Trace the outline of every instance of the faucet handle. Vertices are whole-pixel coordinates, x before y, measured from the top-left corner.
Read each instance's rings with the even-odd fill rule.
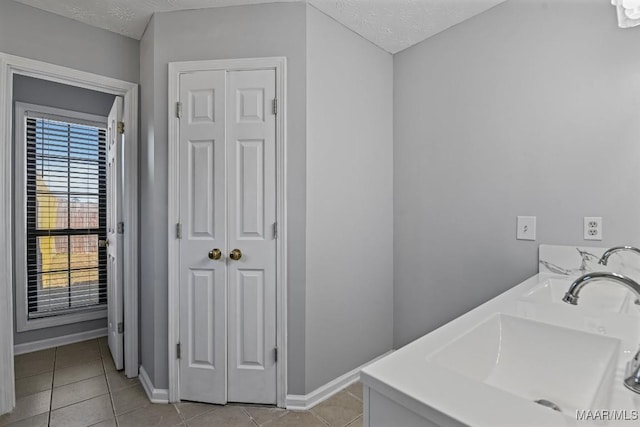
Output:
[[[640,393],[640,349],[632,359],[628,362],[625,374],[625,378],[624,383],[625,387],[636,393]]]

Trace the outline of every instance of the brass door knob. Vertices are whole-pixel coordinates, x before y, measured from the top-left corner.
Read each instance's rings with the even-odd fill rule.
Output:
[[[242,256],[242,254],[241,250],[237,249],[233,249],[229,254],[229,258],[230,258],[235,261],[240,260]]]
[[[208,252],[208,257],[213,260],[218,260],[221,258],[222,254],[221,250],[217,248],[215,248]]]

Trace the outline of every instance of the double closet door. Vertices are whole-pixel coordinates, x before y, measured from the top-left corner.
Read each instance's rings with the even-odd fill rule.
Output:
[[[179,119],[180,209],[180,387],[181,399],[220,404],[236,402],[276,404],[276,117],[272,107],[275,96],[275,70],[228,71],[220,70],[182,74],[180,78],[181,115]]]

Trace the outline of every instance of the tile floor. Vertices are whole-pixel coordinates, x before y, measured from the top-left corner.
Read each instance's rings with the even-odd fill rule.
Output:
[[[89,427],[167,426],[198,427],[204,426],[243,427],[267,426],[272,427],[362,427],[362,387],[358,382],[309,411],[297,412],[271,407],[251,405],[235,405],[220,406],[186,402],[173,405],[150,404],[138,379],[128,379],[120,372],[116,371],[107,347],[106,338],[102,338],[22,355],[15,356],[16,398],[16,407],[13,412],[0,416],[0,426],[23,427]]]

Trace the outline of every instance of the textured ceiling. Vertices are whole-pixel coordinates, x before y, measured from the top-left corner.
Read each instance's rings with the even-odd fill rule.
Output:
[[[391,53],[396,53],[406,48],[476,15],[506,0],[308,0],[312,5],[370,41]]]
[[[306,0],[317,8],[349,28],[391,53],[395,53],[488,9],[506,0]],[[22,3],[130,37],[140,39],[148,21],[153,13],[179,10],[254,4],[281,1],[306,1],[304,0],[15,0]]]

